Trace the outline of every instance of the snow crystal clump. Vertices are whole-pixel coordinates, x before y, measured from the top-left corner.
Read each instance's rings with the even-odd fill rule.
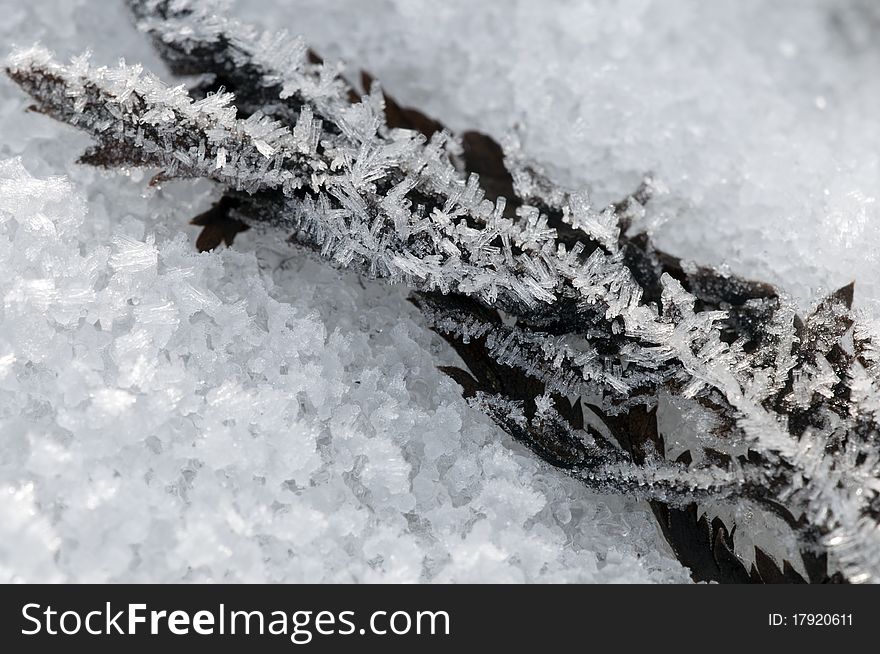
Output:
[[[220,253],[197,254],[185,234],[162,223],[148,224],[136,215],[106,216],[107,207],[85,202],[70,180],[33,177],[17,158],[0,162],[0,405],[0,576],[10,581],[685,581],[686,571],[657,548],[658,535],[645,509],[599,500],[500,436],[499,429],[460,399],[458,388],[434,368],[439,341],[420,325],[401,294],[357,283],[304,258],[283,262],[256,240]],[[123,183],[122,198],[137,184]]]

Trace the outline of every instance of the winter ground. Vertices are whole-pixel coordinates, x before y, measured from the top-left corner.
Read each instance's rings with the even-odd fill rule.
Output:
[[[363,283],[263,238],[244,233],[233,249],[197,255],[186,219],[207,207],[215,195],[209,184],[178,183],[147,193],[144,174],[108,175],[73,163],[88,139],[65,126],[23,111],[28,101],[9,81],[0,83],[0,408],[0,581],[511,581],[680,582],[689,578],[665,546],[645,506],[594,495],[537,461],[459,397],[458,387],[434,368],[454,356],[422,323],[402,289]],[[667,188],[646,217],[663,245],[678,254],[779,284],[805,305],[822,292],[856,279],[857,304],[876,316],[880,281],[874,272],[880,236],[876,202],[880,133],[874,112],[880,92],[876,72],[880,51],[870,42],[880,17],[871,2],[446,2],[239,2],[230,11],[268,27],[302,33],[316,50],[372,70],[392,94],[458,128],[477,128],[499,137],[518,128],[526,151],[568,184],[588,184],[600,203],[631,192],[645,172],[652,170]],[[0,42],[6,50],[38,40],[64,57],[91,47],[97,62],[139,61],[161,74],[162,66],[116,0],[0,0]]]

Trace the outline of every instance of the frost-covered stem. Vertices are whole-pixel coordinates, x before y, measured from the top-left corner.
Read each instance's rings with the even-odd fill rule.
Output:
[[[181,87],[171,89],[136,65],[94,69],[84,56],[63,67],[39,48],[12,56],[7,73],[35,99],[37,110],[89,132],[97,142],[83,160],[100,166],[148,166],[161,169],[155,180],[203,177],[224,186],[223,199],[201,219],[279,229],[291,243],[310,249],[341,268],[409,285],[430,326],[452,343],[470,370],[447,369],[478,407],[543,458],[598,490],[621,492],[679,507],[697,499],[748,502],[785,517],[808,548],[818,539],[852,582],[880,580],[877,427],[879,357],[873,343],[876,330],[852,323],[850,287],[824,301],[803,321],[772,287],[731,277],[705,267],[689,267],[656,249],[635,227],[653,188],[650,178],[626,200],[606,208],[592,207],[587,196],[555,186],[510,143],[505,162],[490,161],[485,170],[501,169],[493,184],[504,192],[488,195],[476,174],[468,139],[455,137],[432,121],[399,108],[374,83],[359,102],[337,68],[323,63],[295,39],[257,33],[198,5],[178,0],[129,0],[130,6],[175,73],[204,76],[193,97]],[[711,433],[688,445],[702,462],[666,462],[653,411],[663,394],[681,398],[696,416],[712,417]]]

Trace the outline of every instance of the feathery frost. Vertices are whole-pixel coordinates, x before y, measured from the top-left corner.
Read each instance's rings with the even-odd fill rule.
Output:
[[[776,553],[778,566],[812,580],[880,581],[880,466],[877,449],[880,373],[877,325],[861,323],[851,312],[851,285],[817,304],[813,313],[802,320],[777,289],[701,267],[689,267],[655,248],[637,226],[652,193],[663,186],[649,175],[633,195],[609,207],[593,207],[588,194],[558,187],[527,161],[513,137],[505,143],[504,176],[510,180],[507,194],[489,193],[477,174],[469,174],[467,138],[400,118],[405,113],[373,82],[360,90],[342,78],[340,66],[320,61],[301,41],[286,34],[263,34],[222,17],[210,4],[183,1],[130,0],[132,11],[174,73],[199,76],[195,89],[167,85],[140,66],[92,67],[87,53],[61,65],[42,47],[16,53],[7,61],[7,73],[35,100],[37,110],[88,132],[96,141],[82,161],[106,167],[144,166],[158,169],[154,184],[181,177],[215,180],[224,195],[207,218],[278,231],[292,244],[311,250],[339,267],[410,286],[429,324],[455,347],[468,369],[446,369],[476,405],[540,456],[596,489],[649,499],[660,516],[695,503],[719,516],[723,505],[745,505],[792,530],[798,550]],[[657,412],[668,404],[675,397],[695,427],[674,461],[657,425]],[[126,252],[118,265],[137,266],[150,253]],[[667,533],[676,552],[684,546]],[[727,540],[732,530],[716,526]]]

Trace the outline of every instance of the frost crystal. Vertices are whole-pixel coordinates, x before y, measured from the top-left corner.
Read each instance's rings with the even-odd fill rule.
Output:
[[[650,176],[629,198],[596,209],[587,195],[554,184],[509,141],[500,163],[490,155],[475,163],[479,136],[456,136],[424,117],[413,119],[372,83],[361,93],[296,39],[253,31],[195,2],[131,1],[132,10],[174,72],[208,79],[192,91],[168,86],[138,66],[91,67],[85,55],[64,66],[42,48],[16,53],[7,63],[8,74],[36,101],[38,110],[90,133],[96,143],[83,160],[101,166],[145,166],[160,169],[153,182],[182,178],[209,178],[225,189],[223,197],[200,225],[240,224],[279,231],[292,243],[362,275],[407,285],[429,324],[452,344],[468,368],[446,367],[471,402],[541,457],[595,489],[648,499],[666,529],[694,504],[744,507],[787,526],[795,546],[776,561],[777,572],[823,581],[841,574],[850,581],[880,581],[878,423],[880,372],[875,329],[855,319],[850,286],[821,301],[804,320],[775,288],[681,261],[656,249],[637,222],[659,183]],[[662,397],[679,401],[683,415],[711,429],[676,444],[679,455],[672,460],[657,426]],[[114,240],[109,268],[145,275],[156,275],[157,255],[152,242]],[[25,297],[53,306],[63,293],[49,283],[21,283],[6,294],[10,311]],[[91,420],[110,421],[134,400],[124,391],[109,390],[92,399]],[[713,521],[713,541],[732,550],[732,531]],[[219,311],[216,298],[185,297],[195,310]],[[237,388],[217,388],[212,401],[221,404],[235,397]],[[161,303],[145,311],[146,320],[169,320]],[[137,334],[118,355],[135,357]],[[702,572],[706,578],[724,578],[721,568]],[[493,174],[474,174],[476,163]]]

